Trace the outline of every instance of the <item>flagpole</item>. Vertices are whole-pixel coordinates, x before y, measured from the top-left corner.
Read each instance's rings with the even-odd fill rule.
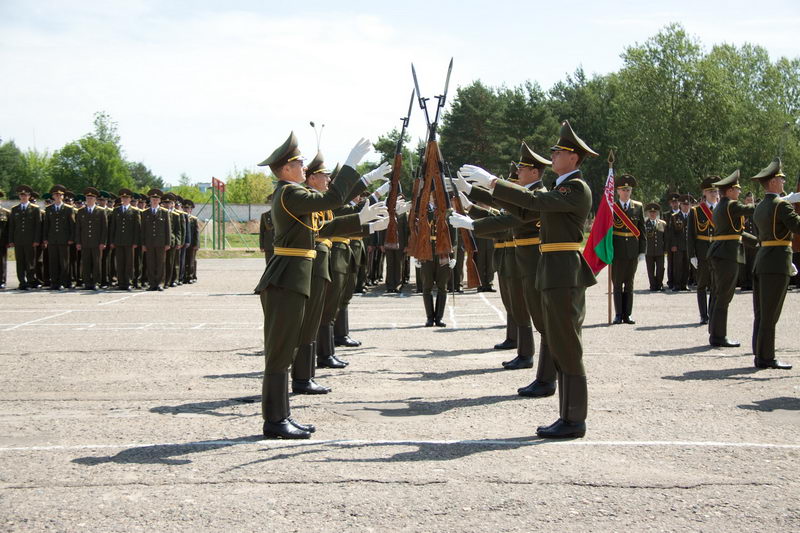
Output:
[[[612,284],[612,264],[609,264],[608,267],[607,290],[607,319],[608,325],[612,325],[612,293],[613,289]],[[614,156],[613,149],[610,149],[608,159],[609,171],[613,168]]]

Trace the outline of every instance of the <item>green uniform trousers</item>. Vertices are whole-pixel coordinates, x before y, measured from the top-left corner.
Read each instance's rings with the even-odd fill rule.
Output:
[[[770,361],[775,359],[775,329],[781,313],[789,282],[789,276],[785,274],[754,274],[753,294],[754,316],[754,325],[752,343],[752,349],[755,356],[764,361]]]
[[[708,260],[712,263],[715,285],[714,292],[717,297],[713,300],[714,305],[709,314],[709,333],[711,337],[719,339],[723,338],[727,336],[727,325],[728,307],[733,298],[738,279],[739,271],[739,264],[733,260],[713,257]]]
[[[549,383],[554,383],[557,377],[555,363],[550,352],[549,344],[547,339],[545,317],[545,308],[543,307],[542,292],[535,288],[535,276],[527,276],[522,279],[524,299],[528,315],[531,317],[534,327],[540,334],[539,362],[537,368],[537,373],[536,378],[541,381]]]
[[[585,370],[582,361],[583,350],[582,345],[581,330],[585,314],[585,287],[548,288],[542,291],[542,307],[548,311],[544,314],[545,334],[548,340],[549,348],[558,370],[563,374],[573,376],[585,376]]]
[[[69,265],[70,267],[70,245],[66,244],[48,244],[48,252],[49,270],[51,286],[60,286],[67,287],[71,286]]]
[[[85,286],[96,285],[100,283],[102,278],[101,251],[98,247],[89,247],[81,246],[81,253],[82,278]]]
[[[447,293],[449,282],[451,275],[451,270],[447,262],[443,265],[439,264],[438,258],[434,258],[434,260],[422,262],[422,266],[420,270],[422,281],[422,292],[425,294],[431,294],[434,284],[440,293]]]

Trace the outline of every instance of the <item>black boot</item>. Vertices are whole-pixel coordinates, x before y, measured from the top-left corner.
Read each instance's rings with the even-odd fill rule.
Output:
[[[316,383],[313,378],[314,374],[314,343],[309,343],[299,347],[292,368],[292,391],[296,394],[326,394],[332,391],[330,388],[322,386]]]
[[[434,323],[434,310],[433,297],[431,293],[423,293],[423,300],[425,308],[426,316],[426,320],[425,327],[432,327]]]
[[[501,363],[506,370],[515,370],[531,368],[533,367],[534,344],[533,339],[533,331],[532,327],[518,327],[518,341],[517,356],[512,360]]]
[[[277,374],[264,374],[264,388],[262,401],[265,420],[263,426],[263,434],[265,438],[304,439],[309,439],[312,432],[297,428],[290,418],[288,395],[288,373],[279,373]]]
[[[756,368],[761,369],[782,369],[787,370],[792,368],[791,364],[776,360],[775,359],[767,360],[762,359],[757,356],[754,359],[754,364]]]
[[[588,394],[585,376],[564,375],[559,389],[563,388],[562,396],[561,415],[558,421],[551,426],[537,428],[537,436],[543,438],[580,438],[584,436],[586,431],[585,421],[588,407]]]
[[[738,341],[727,338],[727,309],[716,309],[711,315],[709,319],[709,333],[710,331],[709,341],[710,345],[716,347],[738,347],[741,345]]]
[[[613,292],[613,298],[615,313],[615,317],[612,324],[623,324],[622,315],[623,306],[622,299],[622,293],[618,292]]]
[[[709,322],[708,310],[707,295],[705,290],[697,290],[697,299],[700,316],[701,324],[708,324]]]
[[[318,339],[316,345],[317,363],[317,367],[322,368],[327,368],[338,369],[346,367],[348,363],[340,360],[334,355],[333,328],[332,324],[322,324],[318,331]]]
[[[434,325],[438,327],[445,327],[446,325],[442,320],[446,305],[447,293],[443,291],[438,291],[437,293],[435,307]]]
[[[709,324],[713,317],[715,310],[716,297],[716,293],[713,289],[709,291],[708,314]]]
[[[494,348],[498,350],[513,349],[517,347],[517,327],[511,318],[510,314],[507,314],[506,339],[501,343],[495,345]]]
[[[342,347],[357,347],[361,345],[360,341],[356,341],[349,337],[349,319],[348,306],[344,306],[339,311],[334,323],[334,345]]]
[[[554,395],[556,391],[556,371],[555,366],[546,344],[543,340],[540,346],[540,352],[535,381],[525,387],[518,388],[518,395],[526,397],[548,397]]]
[[[623,317],[623,322],[627,324],[635,324],[635,322],[631,316],[632,312],[633,300],[633,291],[625,293],[622,293],[623,299],[623,310],[624,308]]]

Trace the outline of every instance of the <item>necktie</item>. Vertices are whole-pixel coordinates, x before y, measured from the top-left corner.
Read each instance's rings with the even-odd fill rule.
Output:
[[[155,215],[156,213],[156,209],[154,208],[152,208],[152,214]]]
[[[88,214],[91,215],[93,210],[93,209],[91,206],[88,211]]]

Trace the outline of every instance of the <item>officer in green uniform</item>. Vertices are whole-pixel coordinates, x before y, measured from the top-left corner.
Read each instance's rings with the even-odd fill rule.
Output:
[[[408,216],[407,212],[397,213],[397,230],[398,240],[396,248],[389,247],[384,243],[384,250],[386,261],[386,293],[399,293],[403,282],[403,275],[404,251],[407,245],[408,239]],[[400,194],[397,198],[398,206],[403,199]],[[410,205],[404,203],[403,205]]]
[[[560,400],[560,417],[551,425],[538,427],[537,435],[543,438],[576,438],[585,436],[588,399],[586,375],[582,359],[583,353],[581,330],[585,312],[585,289],[597,282],[581,252],[584,228],[592,205],[591,191],[582,178],[579,167],[585,157],[598,155],[575,134],[567,120],[562,125],[558,143],[552,147],[552,168],[558,175],[552,191],[532,191],[496,178],[478,167],[467,165],[460,169],[467,179],[492,190],[494,198],[534,211],[539,211],[541,216],[540,247],[541,257],[537,268],[536,287],[542,292],[542,307],[548,311],[545,315],[545,333],[558,373],[558,388]]]
[[[177,197],[172,193],[167,193],[163,198],[162,203],[164,208],[168,211],[171,228],[171,234],[170,247],[165,256],[165,270],[164,287],[176,287],[177,273],[176,268],[178,265],[180,248],[182,248],[184,239],[184,228],[181,213],[174,206]]]
[[[792,233],[800,233],[800,217],[795,211],[792,204],[800,201],[800,193],[793,193],[781,198],[785,181],[781,160],[777,157],[772,163],[751,178],[761,184],[765,191],[765,198],[756,206],[753,216],[757,228],[760,247],[755,258],[753,277],[754,328],[752,344],[755,368],[791,369],[791,364],[775,360],[775,329],[781,313],[790,278],[793,272],[792,265]]]
[[[192,214],[195,205],[192,200],[186,199],[184,202],[184,209],[188,216],[188,231],[189,237],[186,251],[183,283],[190,284],[195,283],[196,279],[196,266],[197,262],[196,257],[199,246],[199,221],[197,217]]]
[[[644,235],[646,240],[646,264],[650,288],[651,292],[663,291],[664,267],[664,257],[666,249],[665,242],[666,229],[667,225],[665,221],[659,218],[659,205],[655,202],[651,202],[645,207],[647,215],[644,225],[645,229]]]
[[[709,309],[713,309],[715,300],[712,265],[708,259],[708,251],[715,231],[713,217],[713,211],[719,200],[719,191],[713,184],[720,179],[719,176],[712,176],[703,180],[701,184],[703,199],[698,206],[693,207],[689,212],[687,251],[691,264],[697,271],[697,298],[701,324],[709,324]]]
[[[19,281],[19,290],[26,290],[41,287],[36,277],[35,270],[36,250],[40,244],[41,236],[41,213],[38,207],[31,202],[32,188],[27,185],[20,185],[15,190],[21,203],[11,208],[8,225],[8,242],[7,247],[15,247],[17,277]]]
[[[7,272],[7,256],[8,234],[8,227],[10,215],[10,211],[7,209],[0,206],[0,289],[4,289],[6,284]],[[4,192],[0,189],[0,198],[4,197]]]
[[[448,286],[456,260],[454,256],[456,239],[455,230],[451,227],[447,227],[453,245],[449,254],[440,256],[436,252],[437,229],[434,199],[434,191],[431,192],[428,204],[424,207],[430,224],[430,244],[432,252],[432,259],[421,261],[422,292],[426,316],[425,327],[437,326],[444,327],[443,317],[446,306]],[[432,292],[435,285],[437,291],[435,305]]]
[[[150,201],[150,206],[141,213],[141,246],[145,257],[146,273],[150,291],[163,291],[162,285],[165,273],[165,256],[172,244],[172,230],[171,220],[168,210],[160,206],[163,193],[160,189],[153,188],[148,191],[147,195]]]
[[[745,261],[744,266],[740,268],[739,283],[742,291],[752,291],[752,273],[754,260],[757,252],[757,247],[753,246],[744,246]],[[757,238],[757,231],[754,223],[752,214],[745,217],[744,232],[752,235]],[[752,192],[747,192],[744,198],[744,205],[755,207],[754,196]],[[796,253],[792,255],[796,258]]]
[[[86,198],[86,205],[76,213],[75,236],[74,240],[81,253],[81,263],[84,288],[88,290],[96,290],[102,278],[101,252],[105,249],[108,239],[108,219],[104,210],[95,204],[100,192],[95,187],[88,187],[82,192]]]
[[[670,215],[668,223],[666,244],[673,259],[673,271],[674,279],[673,292],[688,291],[688,283],[690,267],[688,252],[688,238],[689,218],[691,199],[690,195],[681,195],[679,202],[679,213]]]
[[[116,263],[116,270],[119,290],[132,291],[134,252],[141,242],[141,212],[130,204],[133,192],[126,188],[121,188],[118,194],[122,204],[113,209],[110,219],[110,245],[115,251],[114,256]]]
[[[662,218],[666,225],[664,236],[665,238],[665,248],[667,260],[666,274],[667,276],[667,286],[671,291],[675,286],[674,281],[673,252],[671,251],[671,247],[668,241],[671,231],[670,224],[672,220],[672,216],[680,212],[679,203],[680,195],[677,193],[670,193],[668,196],[669,208],[664,214]]]
[[[288,397],[288,372],[300,343],[302,322],[310,293],[317,232],[313,213],[341,207],[353,185],[360,179],[355,167],[371,147],[368,141],[361,139],[351,152],[346,162],[326,193],[320,194],[301,186],[304,180],[303,163],[295,135],[291,133],[287,140],[258,166],[268,165],[278,180],[273,200],[272,217],[275,230],[274,252],[255,290],[260,296],[264,317],[265,369],[262,388],[263,435],[268,438],[308,438],[315,428],[298,423],[291,418]]]
[[[632,312],[634,291],[634,281],[638,263],[644,260],[646,255],[646,241],[644,237],[644,215],[642,203],[630,199],[632,190],[636,185],[636,180],[631,174],[623,174],[614,184],[619,197],[616,203],[622,213],[615,210],[613,217],[613,244],[614,252],[611,273],[614,305],[616,313],[612,324],[636,324],[631,316]]]
[[[53,203],[46,208],[43,223],[43,245],[48,251],[50,290],[62,290],[71,287],[71,282],[69,269],[70,247],[74,242],[75,228],[75,210],[62,201],[67,189],[62,185],[56,184],[51,187],[50,192]]]

